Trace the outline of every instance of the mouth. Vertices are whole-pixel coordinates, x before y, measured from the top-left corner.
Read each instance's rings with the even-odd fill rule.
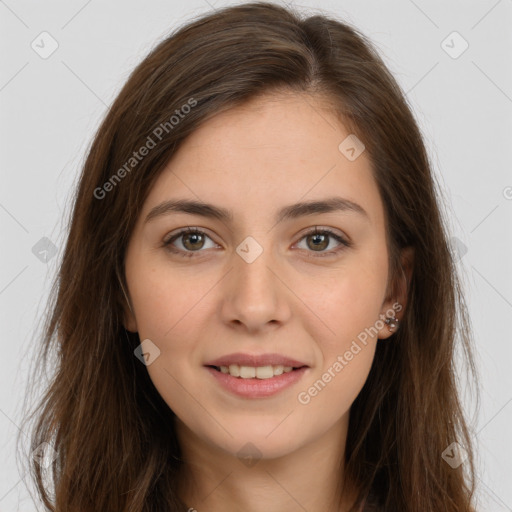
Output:
[[[222,374],[226,374],[239,379],[258,379],[262,380],[269,379],[288,373],[300,370],[307,367],[306,365],[296,366],[273,365],[257,366],[259,367],[231,364],[227,366],[206,365],[206,367],[211,368]]]
[[[213,381],[220,386],[220,388],[229,393],[243,399],[260,399],[269,398],[295,386],[307,374],[310,369],[308,365],[296,366],[286,366],[277,364],[261,366],[248,366],[236,364],[230,364],[229,366],[208,364],[204,366],[205,370],[213,377]]]
[[[204,367],[214,379],[215,383],[230,393],[246,399],[265,398],[270,397],[296,385],[311,369],[305,362],[282,354],[274,353],[254,354],[238,352],[222,356],[214,360],[205,361]]]

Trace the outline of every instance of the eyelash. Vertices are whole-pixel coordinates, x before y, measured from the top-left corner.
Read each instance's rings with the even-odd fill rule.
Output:
[[[299,242],[308,236],[319,234],[326,235],[333,238],[341,244],[340,246],[333,250],[328,251],[315,254],[314,255],[308,254],[308,257],[312,257],[312,258],[332,256],[347,248],[352,247],[352,243],[346,240],[336,233],[327,228],[318,229],[317,227],[304,234],[299,240]],[[211,239],[206,233],[196,228],[187,228],[180,231],[169,239],[163,242],[163,247],[173,253],[186,258],[194,257],[196,253],[201,252],[201,250],[195,251],[183,251],[172,246],[172,242],[173,242],[180,237],[187,234],[193,234],[204,235]],[[307,251],[309,253],[316,251]]]

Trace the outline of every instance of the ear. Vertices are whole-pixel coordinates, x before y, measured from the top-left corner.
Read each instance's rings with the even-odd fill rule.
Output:
[[[402,248],[400,257],[402,270],[391,284],[391,290],[383,304],[380,318],[383,320],[388,317],[392,317],[396,318],[400,321],[404,315],[407,302],[407,297],[414,266],[414,251],[413,247]],[[378,335],[378,339],[386,339],[395,333],[397,330],[390,330],[388,324],[384,324]]]

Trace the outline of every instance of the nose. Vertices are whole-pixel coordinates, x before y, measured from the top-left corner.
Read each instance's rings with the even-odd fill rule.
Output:
[[[291,294],[284,277],[270,251],[265,249],[255,260],[245,259],[238,253],[234,251],[232,256],[233,267],[226,277],[222,297],[222,315],[224,322],[233,327],[243,328],[248,332],[254,333],[274,328],[278,325],[285,323],[291,317],[291,308],[289,302]]]

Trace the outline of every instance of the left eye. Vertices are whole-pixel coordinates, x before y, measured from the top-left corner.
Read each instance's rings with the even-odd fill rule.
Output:
[[[206,233],[196,228],[188,228],[179,232],[164,242],[163,245],[170,251],[185,257],[191,257],[202,249],[212,248],[216,245]],[[352,245],[339,235],[328,229],[321,229],[315,228],[314,230],[307,233],[300,238],[299,243],[303,240],[310,240],[312,243],[306,242],[308,249],[315,248],[309,252],[313,252],[320,253],[313,256],[327,256],[336,253],[346,247],[350,247]],[[329,246],[330,239],[334,239],[338,244],[337,248],[326,251],[324,250]],[[210,239],[213,245],[209,247],[204,247],[205,239]],[[178,248],[174,245],[174,241],[182,239],[181,244],[182,248]]]
[[[312,247],[321,249],[321,251],[314,250],[311,252],[319,252],[320,254],[314,256],[327,256],[336,253],[346,247],[350,247],[351,244],[339,235],[328,229],[322,229],[314,228],[316,229],[305,234],[300,240],[306,240],[306,245],[310,248]],[[338,244],[337,248],[327,251],[323,250],[329,246],[329,239],[334,239]],[[312,242],[308,243],[308,238]]]

